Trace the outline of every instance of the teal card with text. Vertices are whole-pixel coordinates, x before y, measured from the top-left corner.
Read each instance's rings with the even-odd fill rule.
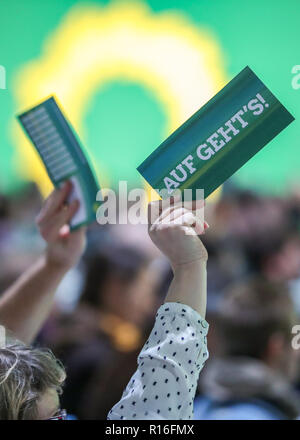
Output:
[[[79,208],[70,222],[71,229],[75,229],[79,227],[90,223],[96,220],[96,212],[99,205],[96,201],[96,197],[99,190],[99,185],[95,177],[90,165],[77,137],[70,124],[63,114],[54,97],[51,97],[17,117],[38,152],[46,168],[48,174],[55,187],[61,186],[66,180],[70,180],[73,186],[72,191],[68,199],[69,202],[75,199],[79,200],[80,204]]]
[[[174,190],[195,189],[203,189],[205,198],[209,195],[248,161],[252,157],[295,119],[250,68],[246,67],[219,92],[174,132],[137,168],[140,173],[153,188],[158,191],[164,190],[167,195],[171,195]]]

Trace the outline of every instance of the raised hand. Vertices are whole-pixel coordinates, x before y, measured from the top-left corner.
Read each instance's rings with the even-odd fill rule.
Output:
[[[65,203],[72,188],[72,184],[68,181],[59,189],[54,190],[45,202],[39,214],[36,219],[36,223],[39,229],[41,235],[47,243],[46,255],[47,263],[55,266],[59,266],[65,270],[67,270],[76,264],[84,251],[86,243],[86,228],[82,227],[77,230],[70,232],[69,222],[76,212],[80,203],[76,200],[68,205]]]
[[[169,289],[165,302],[180,302],[188,305],[198,312],[204,319],[206,310],[207,281],[206,266],[208,255],[206,250],[199,237],[199,235],[203,234],[208,225],[204,220],[201,221],[198,215],[199,201],[196,211],[194,202],[178,202],[168,199],[169,200],[150,202],[148,209],[149,235],[154,243],[163,253],[169,260],[174,273],[174,278]]]
[[[180,265],[198,261],[206,261],[208,256],[206,249],[198,236],[203,234],[208,225],[205,221],[201,221],[193,208],[194,202],[178,202],[169,200],[151,202],[148,207],[149,233],[150,237],[154,243],[165,255],[169,259],[173,269]]]

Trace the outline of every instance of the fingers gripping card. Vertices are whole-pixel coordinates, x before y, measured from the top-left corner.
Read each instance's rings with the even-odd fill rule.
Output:
[[[293,117],[249,67],[246,67],[216,95],[201,108],[160,145],[137,169],[155,190],[169,196],[176,190],[192,189],[195,195],[197,189],[203,189],[205,198],[240,168],[263,147],[295,119]]]
[[[70,223],[71,229],[93,222],[96,218],[96,211],[98,206],[96,200],[96,195],[99,190],[99,186],[76,137],[70,125],[65,118],[53,97],[51,97],[37,106],[18,116],[19,120],[38,152],[47,170],[49,176],[55,187],[61,186],[64,181],[71,180],[73,185],[72,191],[67,201],[70,202],[75,199],[79,200],[80,204],[79,208]]]

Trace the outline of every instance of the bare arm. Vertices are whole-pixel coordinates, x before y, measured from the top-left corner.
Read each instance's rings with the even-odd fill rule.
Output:
[[[205,319],[206,311],[206,294],[207,290],[206,283],[207,278],[206,269],[206,261],[200,261],[198,262],[189,264],[176,268],[174,272],[174,277],[170,287],[166,298],[166,302],[180,302],[188,305],[198,312]]]
[[[16,337],[26,343],[31,343],[47,317],[53,304],[55,291],[67,271],[77,263],[85,247],[85,231],[84,227],[70,234],[67,224],[78,208],[78,202],[65,206],[65,201],[71,189],[71,185],[68,181],[61,190],[54,190],[45,203],[37,219],[37,224],[41,234],[47,243],[44,255],[40,257],[36,263],[23,274],[19,278],[0,298],[0,324],[13,332]]]
[[[23,274],[17,280],[3,295],[0,302],[0,323],[15,335],[19,339],[28,344],[32,341],[34,337],[47,317],[53,303],[55,290],[66,272],[63,269],[59,270],[55,267],[51,267],[43,255],[38,261]]]
[[[208,257],[207,252],[200,239],[199,235],[203,234],[208,225],[206,222],[201,222],[192,209],[193,203],[172,203],[168,200],[164,201],[154,202],[149,205],[149,235],[154,243],[166,256],[169,260],[173,269],[174,277],[170,287],[166,298],[166,302],[180,302],[189,305],[204,318],[206,313],[207,281],[206,266]]]
[[[160,201],[149,204],[149,233],[152,240],[159,249],[168,257],[174,272],[174,278],[167,295],[165,303],[158,310],[154,327],[138,358],[138,368],[128,384],[120,400],[111,410],[108,415],[108,419],[148,419],[152,420],[161,419],[191,419],[193,415],[193,403],[197,386],[198,375],[208,357],[206,336],[208,329],[208,324],[204,319],[206,307],[206,269],[207,253],[199,237],[208,225],[200,221],[192,210],[177,204],[165,208],[165,202]],[[151,210],[156,211],[156,215],[151,215]]]

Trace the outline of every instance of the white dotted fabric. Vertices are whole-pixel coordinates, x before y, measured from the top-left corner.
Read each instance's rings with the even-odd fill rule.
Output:
[[[138,358],[138,368],[126,388],[121,399],[111,410],[108,415],[108,420],[127,420],[144,419],[155,420],[159,419],[186,420],[193,418],[193,403],[199,374],[208,356],[206,337],[209,325],[195,310],[188,306],[178,303],[165,303],[158,310],[154,327]]]

